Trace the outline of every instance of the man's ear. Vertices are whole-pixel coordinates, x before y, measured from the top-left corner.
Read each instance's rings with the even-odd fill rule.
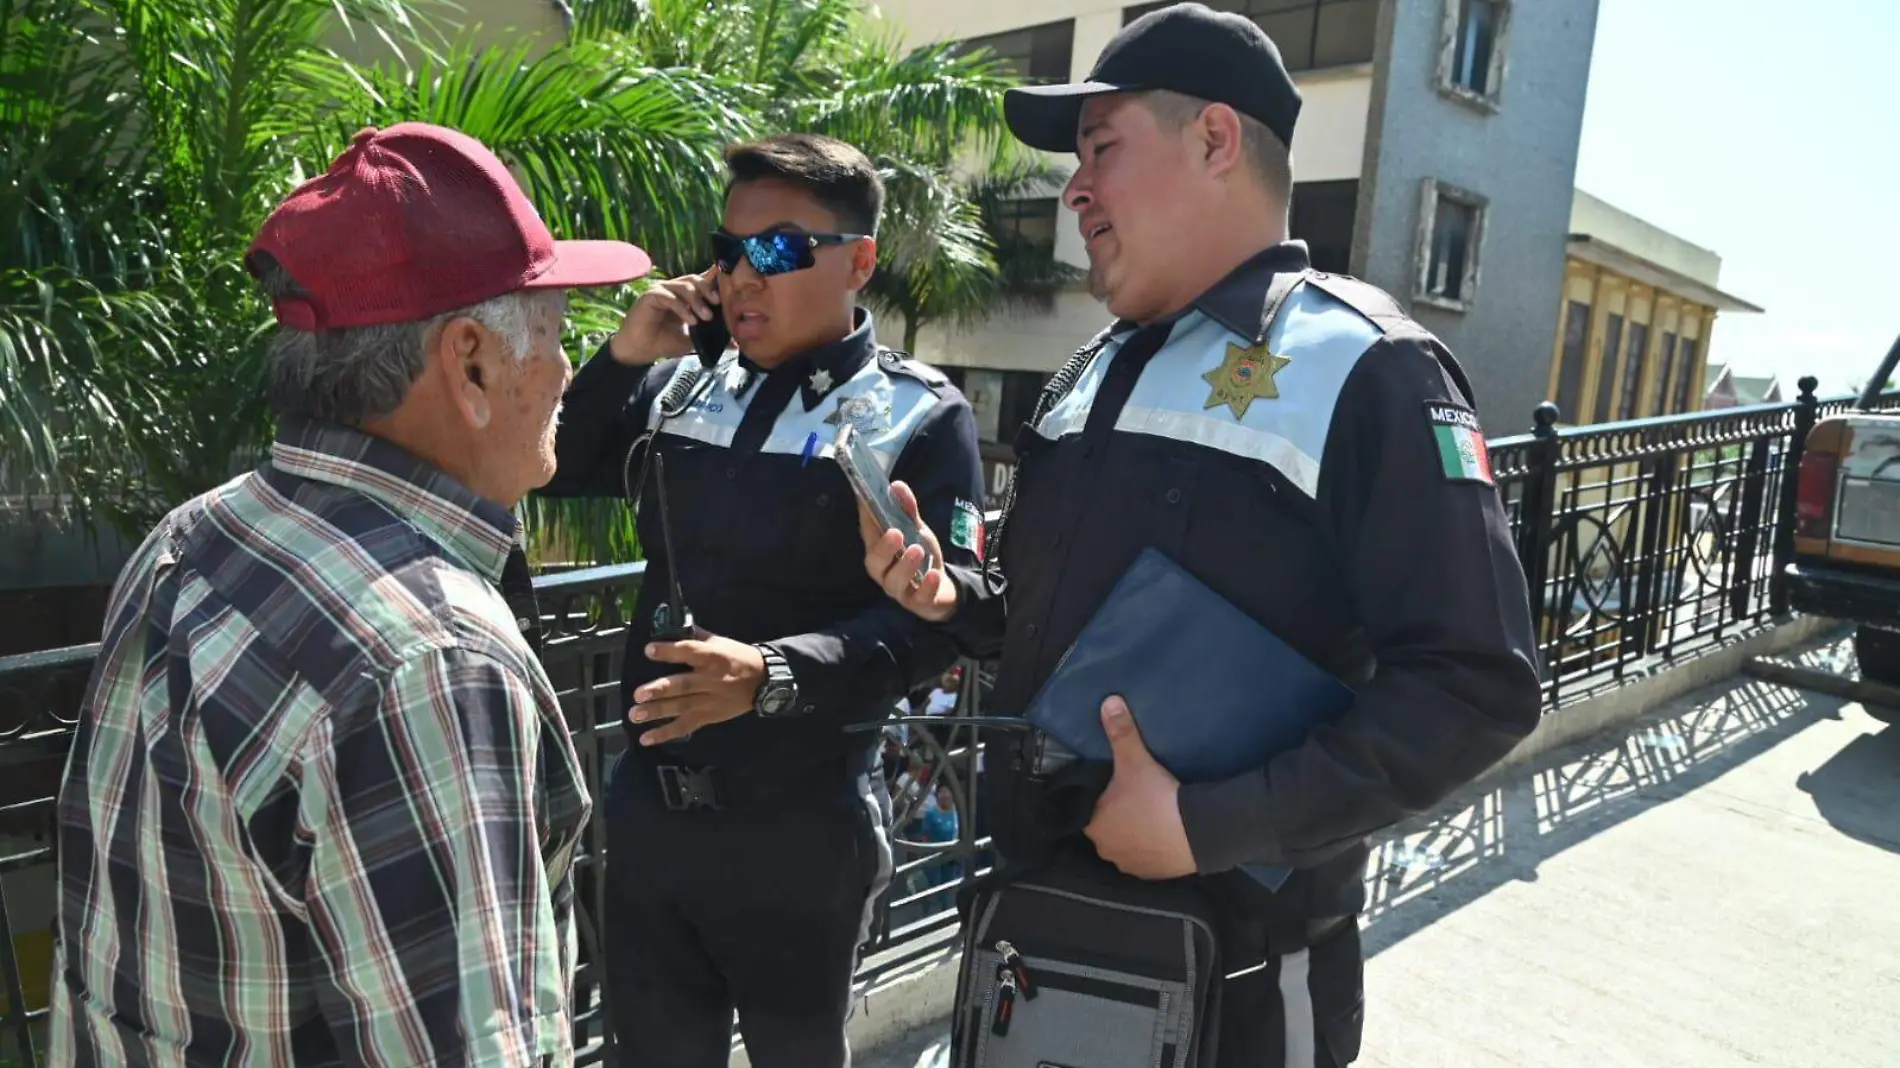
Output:
[[[852,243],[850,247],[852,252],[850,288],[856,291],[864,288],[875,272],[877,255],[876,237],[867,236]]]
[[[483,343],[487,340],[487,331],[474,319],[464,316],[451,319],[440,327],[430,353],[442,376],[457,411],[468,426],[475,429],[485,429],[492,417],[492,389],[495,382],[495,369],[489,359],[495,346]]]
[[[1244,154],[1244,133],[1240,115],[1230,105],[1216,103],[1206,106],[1191,125],[1192,133],[1204,165],[1210,174],[1217,177],[1224,175],[1242,163]]]

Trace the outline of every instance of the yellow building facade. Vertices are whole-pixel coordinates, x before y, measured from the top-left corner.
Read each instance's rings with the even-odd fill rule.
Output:
[[[1551,357],[1548,396],[1558,404],[1561,425],[1610,422],[1697,411],[1703,407],[1706,367],[1718,313],[1760,313],[1762,308],[1719,290],[1720,258],[1578,190],[1574,200],[1557,334]]]

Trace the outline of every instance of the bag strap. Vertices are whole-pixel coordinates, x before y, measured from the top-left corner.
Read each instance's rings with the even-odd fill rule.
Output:
[[[1084,371],[1111,339],[1113,325],[1101,331],[1076,351],[1055,374],[1041,391],[1028,423],[1033,429],[1075,387]],[[1002,550],[1010,518],[1014,510],[1021,467],[1020,459],[1012,469],[1003,506],[987,553],[988,565],[981,571],[994,592],[1000,592],[1007,582],[1001,571]]]

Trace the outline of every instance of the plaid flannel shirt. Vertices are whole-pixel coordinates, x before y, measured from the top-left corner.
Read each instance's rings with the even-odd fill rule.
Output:
[[[175,510],[143,544],[118,581],[58,800],[59,900],[49,1065],[505,1066],[571,1063],[572,857],[591,803],[554,691],[495,584],[512,554],[515,524],[510,514],[391,444],[336,425],[288,424],[262,467]]]

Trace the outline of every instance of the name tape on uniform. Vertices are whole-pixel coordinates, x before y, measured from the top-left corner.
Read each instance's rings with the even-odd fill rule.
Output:
[[[1449,481],[1464,481],[1495,485],[1486,443],[1476,415],[1470,408],[1448,402],[1430,401],[1425,403],[1425,409],[1437,450],[1443,475]]]

